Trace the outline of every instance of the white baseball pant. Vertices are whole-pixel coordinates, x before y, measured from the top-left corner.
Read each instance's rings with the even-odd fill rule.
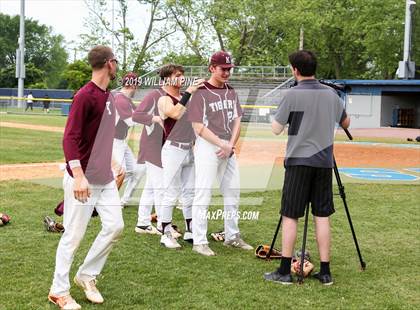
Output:
[[[239,171],[236,160],[236,156],[234,153],[229,159],[219,159],[216,154],[219,148],[200,137],[197,137],[194,150],[195,170],[195,192],[192,211],[192,229],[194,245],[207,244],[207,214],[212,194],[212,186],[215,179],[217,178],[222,196],[223,194],[225,216],[224,220],[225,240],[232,240],[239,231],[238,222],[238,216],[240,189]]]
[[[51,289],[51,293],[58,296],[63,296],[69,294],[70,287],[69,274],[75,253],[79,246],[83,238],[94,208],[96,208],[102,223],[102,228],[92,245],[83,263],[79,268],[77,275],[80,278],[87,281],[94,279],[99,275],[113,246],[118,239],[123,230],[124,226],[119,196],[115,181],[113,181],[105,185],[90,185],[91,191],[91,195],[86,203],[82,203],[74,198],[73,188],[74,180],[66,171],[63,180],[65,210],[63,216],[63,223],[65,230],[60,240],[56,254],[56,262],[53,282]]]
[[[113,146],[113,158],[120,166],[124,168],[125,174],[124,182],[126,185],[124,192],[121,198],[121,204],[124,205],[128,203],[133,193],[141,179],[143,178],[146,173],[146,168],[145,164],[138,164],[130,148],[125,140],[119,139],[114,139]]]
[[[155,210],[157,214],[158,220],[158,227],[161,227],[161,204],[163,192],[163,183],[162,168],[155,165],[151,163],[146,161],[145,163],[146,167],[146,180],[142,194],[140,199],[138,213],[138,219],[137,226],[147,226],[151,225],[151,215],[154,204]]]
[[[179,197],[183,208],[184,219],[192,219],[192,206],[194,195],[194,181],[195,177],[194,172],[194,161],[192,149],[183,149],[177,146],[171,145],[171,141],[167,140],[162,149],[163,181],[164,191],[161,210],[163,223],[167,223],[172,222],[173,209]],[[182,145],[187,145],[187,143],[178,143]]]

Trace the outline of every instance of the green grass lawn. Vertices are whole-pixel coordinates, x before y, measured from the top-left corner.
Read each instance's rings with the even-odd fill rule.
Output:
[[[49,162],[62,160],[64,157],[62,149],[62,133],[29,130],[27,129],[23,129],[0,127],[0,164],[28,163]]]
[[[66,123],[67,117],[59,115],[50,114],[46,115],[46,114],[39,115],[27,113],[29,114],[0,114],[0,121],[7,122],[14,122],[27,124],[51,126],[60,127],[64,127]],[[288,139],[286,135],[282,135],[278,138],[272,134],[270,124],[242,123],[241,137],[256,138],[260,139],[273,140],[280,139],[284,140]],[[390,143],[399,144],[413,144],[413,142],[409,142],[405,139],[393,138],[355,137],[353,141],[362,142]],[[336,135],[335,141],[349,141],[346,135]],[[140,132],[143,126],[137,126],[131,131]]]
[[[367,269],[361,273],[347,220],[340,200],[336,199],[336,213],[332,218],[333,242],[331,267],[335,281],[333,287],[323,287],[317,281],[308,279],[303,285],[284,286],[262,281],[262,274],[277,267],[278,261],[267,262],[256,259],[252,252],[225,248],[221,243],[209,242],[218,256],[209,258],[193,253],[189,244],[178,251],[171,251],[161,247],[157,236],[138,236],[134,231],[137,215],[137,207],[129,207],[124,210],[125,228],[122,238],[116,245],[97,284],[105,299],[105,305],[95,306],[88,303],[79,289],[72,287],[71,293],[85,309],[260,309],[420,309],[420,276],[418,265],[420,254],[419,228],[420,218],[419,205],[420,186],[364,184],[348,184],[346,188],[350,210]],[[1,277],[0,284],[0,309],[57,309],[49,305],[46,299],[53,273],[56,246],[60,235],[45,232],[41,219],[48,214],[52,215],[55,204],[62,199],[62,190],[25,182],[0,182],[0,210],[9,214],[12,218],[11,224],[0,228],[1,243],[0,258]],[[241,206],[242,210],[260,211],[258,220],[241,222],[240,226],[244,239],[253,245],[270,242],[278,219],[279,191],[245,194],[250,197],[263,195],[264,201],[262,206]],[[87,235],[76,255],[71,274],[73,276],[100,228],[100,221],[96,218],[89,223]],[[311,224],[309,231],[308,247],[312,254],[317,270],[319,263]],[[209,221],[209,230],[214,231],[222,228],[222,221]],[[175,210],[175,223],[181,224],[181,211]]]
[[[28,115],[33,114],[35,115],[44,114],[44,111],[42,106],[37,106],[33,108],[33,110],[28,109],[26,112],[25,109],[26,105],[22,108],[7,106],[0,106],[0,112],[12,113],[16,113],[19,114],[24,113]],[[61,108],[50,108],[48,115],[61,115],[62,113]]]
[[[43,115],[19,114],[0,114],[0,122],[11,122],[28,124],[33,125],[39,125],[59,127],[64,127],[67,119],[67,117],[59,115],[50,115],[52,114]]]

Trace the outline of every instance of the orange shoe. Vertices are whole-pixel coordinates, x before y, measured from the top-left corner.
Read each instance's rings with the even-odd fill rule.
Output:
[[[63,296],[57,296],[50,294],[48,296],[48,300],[58,306],[60,309],[65,310],[80,310],[81,306],[72,298],[70,294]]]

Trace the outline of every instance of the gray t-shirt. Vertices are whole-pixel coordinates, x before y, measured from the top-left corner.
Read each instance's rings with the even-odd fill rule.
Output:
[[[298,85],[282,93],[279,107],[275,115],[275,120],[282,125],[289,124],[288,133],[288,140],[285,161],[285,166],[294,166],[299,165],[326,168],[333,168],[333,146],[334,134],[336,123],[341,123],[346,117],[343,102],[333,89],[320,83],[316,79],[300,81]]]

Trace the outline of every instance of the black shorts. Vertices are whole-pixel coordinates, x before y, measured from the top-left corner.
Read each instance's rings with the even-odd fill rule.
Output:
[[[296,219],[304,216],[306,204],[311,202],[312,214],[319,217],[327,217],[335,212],[333,203],[332,184],[332,168],[321,168],[305,166],[287,166],[285,176],[282,197],[281,210],[281,214],[287,217]]]

